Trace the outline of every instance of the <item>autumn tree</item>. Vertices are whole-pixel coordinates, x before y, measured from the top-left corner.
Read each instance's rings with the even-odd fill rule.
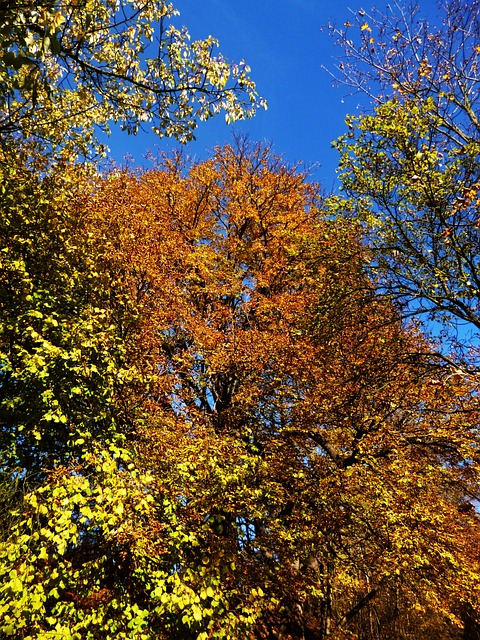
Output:
[[[183,142],[192,138],[198,123],[221,111],[229,122],[250,116],[263,101],[259,99],[245,63],[231,64],[221,54],[215,55],[217,42],[213,37],[191,43],[187,28],[177,26],[177,12],[172,3],[161,0],[136,1],[92,0],[78,2],[63,0],[44,2],[6,0],[0,4],[1,63],[0,70],[0,133],[2,141],[11,136],[40,141],[78,153],[88,153],[96,144],[96,127],[109,132],[109,123],[118,122],[131,134],[150,123],[157,135],[174,137]]]
[[[74,287],[81,287],[80,273],[93,277],[85,292],[75,353],[86,362],[78,369],[79,403],[58,396],[65,426],[49,423],[34,404],[41,428],[29,427],[36,454],[48,461],[36,482],[18,491],[9,532],[0,549],[1,572],[10,577],[1,590],[2,634],[51,638],[57,633],[110,638],[277,638],[376,637],[457,638],[463,625],[458,614],[468,606],[473,620],[478,616],[478,521],[471,503],[477,487],[477,408],[472,395],[473,382],[434,373],[418,354],[429,350],[424,338],[403,328],[396,309],[378,295],[364,272],[365,257],[357,226],[341,219],[301,171],[287,166],[267,148],[242,144],[217,150],[211,159],[193,166],[180,156],[164,160],[154,170],[138,174],[115,172],[81,190],[67,211],[78,211],[78,224],[70,227],[67,258],[79,271]],[[34,325],[38,338],[20,329],[14,343],[43,357],[52,342],[64,369],[66,329],[58,335],[42,323]],[[17,401],[17,412],[4,430],[18,446],[24,437],[15,426],[28,408]],[[48,385],[47,368],[39,363],[36,396]],[[11,398],[33,384],[19,373],[18,384],[9,386]],[[99,378],[84,371],[97,349]],[[96,319],[91,334],[81,318],[89,313]],[[55,295],[77,296],[70,284]],[[108,421],[113,421],[115,438],[108,437]],[[100,315],[107,325],[98,330]]]
[[[337,68],[339,81],[367,95],[373,100],[371,109],[359,117],[348,118],[349,132],[336,143],[341,155],[340,170],[345,191],[350,200],[343,204],[363,226],[370,256],[369,268],[378,290],[396,303],[404,317],[415,316],[435,322],[433,329],[440,344],[436,357],[443,379],[474,380],[478,366],[478,150],[479,136],[478,107],[479,4],[454,1],[443,5],[440,26],[429,25],[417,9],[388,8],[386,13],[357,11],[343,26],[332,28],[345,53]],[[476,637],[479,621],[471,618],[468,604],[458,603],[458,613],[465,621],[465,637]],[[478,496],[478,488],[472,486],[473,496]]]
[[[188,140],[199,121],[223,110],[229,120],[252,115],[258,100],[246,67],[231,65],[213,54],[215,40],[190,43],[187,30],[175,28],[172,21],[177,12],[171,4],[160,2],[7,2],[0,3],[1,62],[0,93],[1,256],[1,302],[2,314],[0,368],[2,408],[2,439],[0,447],[12,465],[15,458],[20,468],[35,473],[77,450],[71,443],[84,444],[83,430],[105,434],[116,420],[110,399],[113,392],[112,370],[122,371],[121,353],[124,348],[103,305],[106,284],[96,269],[96,250],[91,237],[77,238],[82,193],[86,196],[93,186],[94,167],[71,165],[80,153],[98,150],[95,135],[96,128],[108,129],[108,121],[118,121],[133,134],[142,123],[154,121],[156,133]],[[35,446],[43,438],[43,448]]]
[[[324,204],[317,187],[266,149],[243,144],[218,150],[212,160],[190,167],[178,158],[143,176],[114,176],[98,194],[94,209],[104,219],[106,237],[112,239],[105,266],[142,309],[142,322],[135,330],[141,338],[137,367],[158,378],[150,394],[158,426],[148,423],[138,442],[147,469],[156,468],[161,485],[184,496],[177,514],[189,536],[175,551],[183,559],[175,576],[196,593],[207,593],[209,584],[225,595],[218,604],[203,606],[201,621],[183,623],[177,597],[164,592],[165,614],[173,615],[172,635],[198,633],[253,634],[287,638],[341,636],[356,628],[358,616],[394,594],[403,613],[413,606],[428,613],[425,633],[454,637],[459,626],[458,609],[466,602],[475,604],[479,578],[469,539],[477,524],[471,501],[477,496],[475,383],[434,373],[418,354],[430,350],[420,336],[406,332],[395,309],[378,297],[364,271],[365,257],[356,226],[337,218],[334,203]],[[370,635],[390,626],[393,637],[406,619],[392,614],[392,619],[370,624]],[[237,611],[235,625],[221,611]],[[190,600],[190,622],[199,603]],[[418,637],[421,622],[413,622]],[[451,540],[452,527],[460,534]]]
[[[464,342],[463,361],[476,365],[479,289],[478,273],[479,251],[478,221],[479,211],[479,106],[480,4],[453,0],[442,6],[441,24],[436,26],[423,19],[419,10],[388,9],[385,14],[359,12],[343,26],[333,30],[345,52],[338,69],[340,80],[354,89],[367,93],[373,100],[372,112],[347,119],[350,131],[336,143],[341,154],[340,169],[346,193],[355,199],[357,216],[365,222],[370,245],[373,249],[372,268],[383,291],[407,308],[405,312],[455,324],[449,336],[458,344]],[[475,352],[467,353],[471,344]]]

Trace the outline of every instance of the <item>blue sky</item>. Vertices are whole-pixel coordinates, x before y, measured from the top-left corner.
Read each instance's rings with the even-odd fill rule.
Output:
[[[211,34],[220,41],[220,51],[228,58],[237,62],[244,58],[251,68],[259,93],[268,100],[268,111],[259,111],[254,119],[232,126],[235,131],[249,134],[253,141],[269,140],[288,163],[304,162],[316,167],[313,175],[328,192],[336,187],[335,171],[338,157],[330,142],[345,132],[345,116],[366,106],[361,96],[349,97],[345,87],[332,87],[332,79],[321,66],[333,68],[336,56],[340,53],[328,32],[327,24],[332,21],[342,24],[351,17],[351,13],[363,9],[368,11],[374,2],[369,3],[358,0],[190,0],[177,0],[173,3],[181,13],[179,21],[187,26],[193,39],[203,38]],[[121,163],[126,153],[133,157],[135,164],[145,164],[144,156],[147,151],[169,150],[176,145],[171,142],[159,139],[151,133],[141,133],[134,137],[115,131],[107,141],[114,159]],[[197,140],[187,145],[187,152],[199,159],[207,157],[213,146],[230,142],[232,138],[232,127],[225,124],[222,114],[210,121],[200,124],[196,134]],[[419,0],[421,12],[433,18],[436,14],[436,3],[432,0]],[[381,9],[386,3],[380,2],[375,5]]]

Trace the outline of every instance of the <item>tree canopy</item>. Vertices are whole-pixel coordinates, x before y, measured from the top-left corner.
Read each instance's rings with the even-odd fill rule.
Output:
[[[345,194],[326,196],[299,166],[290,166],[268,146],[238,139],[196,163],[180,152],[157,159],[149,170],[100,170],[92,160],[98,149],[94,130],[116,120],[132,132],[150,120],[161,134],[188,140],[199,120],[223,110],[228,118],[246,117],[260,102],[246,68],[232,66],[212,53],[213,40],[189,43],[186,31],[176,28],[174,7],[166,2],[91,0],[12,3],[0,2],[1,63],[0,74],[0,506],[0,637],[25,639],[249,640],[464,640],[478,637],[480,627],[479,444],[479,394],[475,343],[465,352],[442,353],[407,316],[428,313],[439,320],[445,312],[478,328],[477,298],[478,128],[476,124],[478,29],[478,4],[463,23],[459,1],[448,5],[444,28],[435,32],[406,12],[398,18],[358,15],[358,48],[342,29],[338,33],[358,71],[346,76],[358,88],[373,80],[381,87],[374,112],[349,119],[350,131],[338,142]]]
[[[6,0],[0,3],[1,66],[0,71],[0,133],[2,140],[11,135],[20,134],[26,139],[43,140],[54,146],[69,144],[71,149],[87,152],[94,142],[98,128],[108,131],[109,122],[118,122],[131,134],[150,123],[157,135],[174,137],[183,142],[192,138],[198,122],[223,111],[228,122],[251,116],[264,102],[258,97],[246,63],[231,64],[220,54],[214,54],[218,43],[213,37],[191,42],[187,29],[178,25],[174,5],[163,0],[59,0],[42,2]]]
[[[465,3],[454,0],[446,3],[442,26],[437,29],[421,19],[419,10],[412,13],[359,15],[356,23],[336,31],[346,51],[341,64],[344,81],[357,89],[376,94],[374,112],[347,120],[351,131],[336,143],[342,155],[340,167],[346,192],[356,200],[358,216],[366,221],[370,243],[374,250],[373,266],[385,291],[399,302],[407,304],[408,313],[429,315],[438,321],[447,318],[456,320],[458,342],[472,340],[477,347],[476,338],[468,338],[469,328],[476,334],[479,327],[478,304],[479,284],[478,277],[479,162],[480,126],[478,118],[480,82],[478,59],[480,55],[480,7],[478,2]],[[352,38],[355,31],[360,34],[358,43]],[[463,357],[469,360],[468,351],[463,348]]]
[[[363,270],[364,254],[356,226],[332,217],[334,211],[300,170],[288,167],[267,148],[242,144],[218,149],[210,160],[190,166],[179,155],[142,174],[116,172],[102,178],[76,175],[77,195],[66,204],[56,195],[53,226],[49,205],[22,208],[10,224],[9,277],[4,295],[3,470],[10,470],[9,523],[2,545],[1,572],[9,578],[1,588],[2,634],[15,637],[194,638],[345,638],[355,630],[367,637],[455,635],[466,615],[478,616],[477,516],[470,503],[476,495],[478,446],[476,388],[472,382],[443,375],[417,355],[429,348],[420,335],[403,327],[394,306],[378,297]],[[52,178],[28,189],[36,202]],[[28,240],[31,228],[41,235],[35,245]]]

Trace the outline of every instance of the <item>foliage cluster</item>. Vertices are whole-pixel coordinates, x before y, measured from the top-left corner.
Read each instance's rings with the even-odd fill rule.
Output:
[[[258,97],[246,63],[233,64],[214,52],[219,43],[212,37],[199,41],[191,41],[187,28],[177,26],[175,18],[178,14],[173,5],[165,0],[59,0],[38,2],[31,0],[4,0],[0,5],[0,36],[2,41],[0,75],[0,133],[3,137],[20,133],[22,137],[44,141],[57,152],[61,149],[75,155],[88,153],[97,148],[96,135],[98,129],[109,131],[109,122],[118,122],[131,134],[150,122],[157,135],[174,137],[184,142],[193,138],[198,122],[223,111],[228,122],[252,116],[256,108],[266,104]]]
[[[165,25],[175,10],[167,3],[97,0],[14,4],[0,3],[2,50],[0,110],[0,564],[0,638],[36,639],[208,640],[213,639],[343,640],[446,639],[477,638],[480,621],[480,543],[478,514],[479,392],[473,351],[453,368],[454,354],[438,354],[417,327],[403,322],[404,298],[435,314],[460,309],[477,319],[471,297],[477,237],[467,223],[475,210],[476,141],[470,125],[460,153],[453,131],[461,122],[446,111],[429,75],[430,93],[415,101],[400,81],[372,114],[351,122],[352,132],[340,141],[345,188],[351,197],[325,196],[298,167],[289,167],[267,147],[242,141],[216,150],[208,160],[194,164],[180,153],[160,160],[151,171],[99,173],[93,163],[75,163],[77,142],[84,153],[96,148],[93,127],[119,117],[128,129],[153,116],[162,135],[189,136],[195,120],[221,108],[231,117],[246,115],[242,96],[256,100],[252,83],[241,71],[211,57],[211,42],[188,45],[185,33]],[[132,52],[154,36],[155,17],[161,45],[156,64]],[[358,32],[371,53],[372,26],[362,18]]]
[[[385,293],[403,305],[412,314],[428,314],[438,321],[448,320],[452,326],[464,328],[450,336],[463,364],[476,368],[477,353],[468,353],[472,342],[478,348],[477,340],[471,336],[479,329],[479,244],[480,64],[480,7],[477,1],[467,3],[451,0],[447,4],[442,28],[432,28],[416,11],[384,16],[379,14],[357,16],[357,32],[361,34],[358,43],[351,39],[353,24],[336,31],[346,52],[341,65],[342,81],[368,93],[377,88],[376,107],[373,112],[348,120],[349,133],[337,142],[341,157],[340,168],[345,189],[355,203],[355,217],[364,221],[369,242],[374,250],[373,271]]]
[[[2,398],[3,469],[24,482],[9,497],[9,521],[2,548],[3,634],[19,637],[231,638],[343,636],[373,597],[382,603],[378,627],[398,624],[390,608],[393,596],[400,620],[413,605],[419,611],[408,623],[418,631],[422,613],[437,632],[452,633],[467,607],[475,609],[480,586],[474,534],[477,518],[469,503],[477,488],[476,382],[450,377],[427,364],[428,346],[420,336],[403,328],[393,306],[378,297],[363,270],[365,258],[355,226],[337,217],[337,201],[326,202],[298,170],[287,167],[266,148],[218,148],[212,159],[189,167],[179,156],[140,176],[120,172],[98,179],[76,169],[42,180],[26,169],[23,174],[25,202],[18,187],[4,220]],[[60,183],[68,183],[68,200]]]

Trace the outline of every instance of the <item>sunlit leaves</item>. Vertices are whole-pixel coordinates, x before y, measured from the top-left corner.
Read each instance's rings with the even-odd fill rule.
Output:
[[[111,312],[105,308],[107,285],[96,264],[97,248],[93,234],[81,233],[82,217],[80,202],[90,188],[88,171],[64,167],[42,179],[20,161],[7,154],[1,167],[3,192],[0,196],[1,217],[0,232],[2,247],[0,262],[1,274],[0,305],[1,310],[0,349],[1,450],[5,452],[9,464],[23,468],[29,474],[39,473],[58,459],[69,460],[101,430],[103,437],[114,437],[116,414],[112,406],[113,395],[123,385],[122,378],[129,373],[122,366],[122,354],[125,350],[112,323]]]
[[[448,323],[461,323],[476,332],[478,328],[478,296],[480,285],[478,279],[479,157],[478,92],[480,87],[476,58],[479,12],[476,2],[466,12],[463,3],[451,2],[446,6],[444,26],[438,31],[422,21],[414,33],[411,29],[415,15],[399,14],[395,32],[391,31],[394,17],[386,18],[376,15],[373,25],[382,33],[383,45],[372,59],[366,57],[364,44],[358,50],[352,45],[348,51],[351,64],[358,64],[354,77],[359,83],[372,79],[382,85],[374,113],[348,120],[350,132],[336,143],[342,155],[340,167],[346,192],[355,198],[358,216],[366,225],[374,251],[373,266],[383,289],[399,302],[408,304],[407,313],[431,315],[437,322],[447,320],[446,326],[450,339],[463,341],[462,357],[476,367],[474,352],[468,352],[470,340],[463,329],[450,331]]]
[[[118,122],[131,134],[149,122],[159,136],[173,136],[183,142],[192,138],[198,122],[223,111],[228,122],[249,117],[265,102],[258,97],[246,63],[232,64],[214,52],[218,44],[214,38],[191,42],[187,29],[178,27],[177,11],[172,4],[160,0],[111,2],[107,0],[94,0],[84,3],[60,0],[53,3],[24,2],[19,12],[13,2],[5,2],[0,12],[0,31],[2,35],[2,58],[0,106],[0,132],[3,137],[20,132],[24,137],[47,141],[55,148],[74,153],[88,153],[96,143],[94,125],[108,131],[108,122]]]
[[[119,464],[126,464],[129,454],[124,451],[99,449],[84,456],[84,464],[91,466],[89,477],[79,474],[79,468],[59,468],[49,476],[48,483],[24,496],[23,519],[16,524],[0,552],[1,575],[8,576],[0,590],[1,631],[8,637],[27,633],[34,638],[65,637],[83,637],[93,629],[109,638],[136,638],[145,628],[148,615],[125,590],[112,589],[112,578],[116,568],[112,563],[112,550],[119,562],[129,540],[136,540],[130,551],[140,564],[147,550],[134,532],[143,518],[152,511],[152,498],[146,492],[152,479],[131,469],[119,469]]]
[[[59,636],[162,639],[255,638],[272,636],[321,637],[330,630],[340,637],[359,632],[369,616],[371,636],[392,633],[394,603],[405,631],[426,638],[459,629],[467,603],[473,619],[478,613],[478,520],[471,501],[476,494],[478,448],[476,378],[431,366],[428,344],[414,329],[402,326],[396,308],[379,296],[365,272],[366,249],[360,239],[361,225],[341,216],[355,207],[335,196],[326,200],[298,167],[289,167],[267,147],[243,142],[217,149],[211,159],[193,164],[180,155],[161,159],[153,170],[100,175],[69,167],[37,177],[22,161],[4,166],[5,199],[2,340],[3,458],[0,571],[7,579],[0,589],[2,634],[39,638]]]

